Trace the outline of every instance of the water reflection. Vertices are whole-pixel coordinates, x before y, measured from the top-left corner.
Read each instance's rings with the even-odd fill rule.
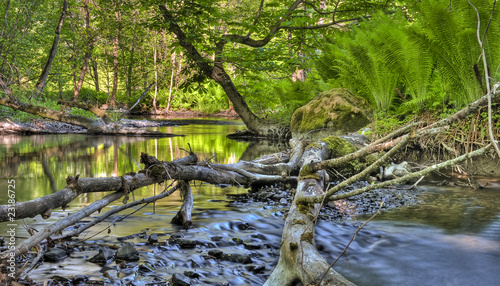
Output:
[[[65,177],[78,174],[82,177],[99,177],[116,176],[141,169],[139,161],[141,151],[155,156],[161,160],[172,160],[186,156],[190,146],[200,159],[220,163],[236,163],[249,144],[228,139],[224,136],[244,127],[241,123],[229,125],[205,125],[202,121],[195,124],[172,127],[162,127],[157,130],[170,133],[187,135],[183,137],[161,138],[150,138],[119,136],[54,135],[14,136],[2,136],[0,142],[0,178],[17,178],[18,188],[17,201],[25,201],[46,195],[65,186]],[[0,196],[1,201],[5,201],[6,194],[2,192]],[[0,179],[0,187],[4,182]]]

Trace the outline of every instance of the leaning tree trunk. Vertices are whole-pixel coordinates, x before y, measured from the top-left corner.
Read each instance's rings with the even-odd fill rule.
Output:
[[[56,27],[55,35],[52,47],[49,53],[49,58],[48,56],[47,62],[40,76],[36,85],[34,93],[29,97],[37,97],[43,90],[46,84],[50,69],[52,63],[56,56],[58,43],[62,27],[66,13],[68,4],[68,0],[64,0],[63,7],[60,17],[57,28]]]
[[[224,40],[218,42],[216,47],[215,64],[211,65],[212,60],[206,60],[199,52],[196,48],[190,41],[188,37],[177,23],[174,15],[169,11],[165,5],[158,5],[159,8],[165,20],[168,24],[168,30],[172,33],[176,35],[179,43],[186,51],[189,58],[194,61],[202,74],[208,78],[212,79],[220,85],[224,90],[229,99],[233,104],[235,110],[241,118],[251,133],[252,134],[244,134],[250,137],[290,138],[291,134],[288,127],[278,125],[274,123],[268,122],[256,116],[250,109],[242,96],[238,91],[230,77],[224,69],[223,64],[224,60],[220,56],[226,43]]]

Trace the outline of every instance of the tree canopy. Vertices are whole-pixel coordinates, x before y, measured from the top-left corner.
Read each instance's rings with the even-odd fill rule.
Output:
[[[196,109],[208,112],[232,108],[238,113],[251,131],[262,136],[287,135],[287,127],[276,127],[276,117],[286,124],[294,110],[322,91],[336,87],[345,87],[369,100],[378,112],[411,112],[432,108],[438,110],[460,108],[483,94],[486,85],[481,77],[485,65],[480,61],[481,50],[476,39],[478,21],[467,1],[436,1],[431,3],[416,1],[303,1],[216,1],[212,0],[180,1],[137,0],[129,1],[74,0],[38,1],[5,1],[1,4],[3,13],[0,40],[0,73],[3,81],[17,99],[56,110],[62,109],[56,100],[88,102],[98,106],[132,106],[148,86],[154,84],[146,98],[135,108],[148,112],[160,112],[166,109]],[[478,9],[481,21],[479,33],[483,41],[492,83],[498,81],[499,49],[498,13],[494,10],[496,1],[475,0],[470,2]],[[41,75],[50,60],[54,45],[56,49],[45,81]],[[40,81],[44,81],[45,87],[39,97],[33,94]],[[86,111],[73,106],[71,114],[92,116]],[[62,19],[65,2],[67,11]],[[274,121],[262,120],[273,116]]]

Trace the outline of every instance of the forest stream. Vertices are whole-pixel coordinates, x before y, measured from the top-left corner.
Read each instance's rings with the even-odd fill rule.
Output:
[[[192,181],[194,204],[192,216],[193,228],[186,230],[169,222],[183,203],[178,193],[142,208],[129,209],[82,233],[69,258],[58,262],[45,262],[29,273],[28,277],[41,284],[55,276],[62,280],[80,275],[88,281],[98,281],[106,285],[120,285],[133,281],[132,285],[148,285],[167,280],[175,273],[189,274],[198,279],[200,285],[262,285],[278,261],[283,219],[289,200],[268,203],[239,199],[248,191],[244,188],[217,186]],[[442,178],[433,177],[417,186],[423,194],[419,196],[419,203],[383,212],[360,231],[347,254],[338,261],[334,268],[352,282],[361,285],[498,285],[500,276],[500,178],[476,178],[487,187],[480,189],[436,185]],[[186,156],[190,146],[200,159],[224,164],[253,159],[263,153],[280,152],[285,147],[262,142],[257,151],[248,150],[250,143],[227,139],[226,135],[246,127],[238,120],[200,119],[196,120],[175,120],[178,126],[159,127],[155,130],[186,136],[156,139],[136,137],[69,135],[0,136],[0,189],[6,191],[9,177],[16,180],[16,201],[25,201],[44,196],[63,187],[67,176],[94,177],[116,176],[141,169],[139,158],[141,151],[168,161]],[[319,221],[316,230],[316,245],[321,254],[331,263],[338,256],[350,240],[357,227],[370,216],[358,215],[342,221]],[[104,266],[87,261],[96,254],[99,245],[119,245],[125,242],[133,242],[140,253],[140,261],[120,265],[116,261]],[[55,210],[47,221],[39,216],[25,220],[28,225],[38,230],[103,197],[103,193],[88,193],[80,196],[64,210]],[[162,185],[146,187],[135,191],[133,199],[148,197],[165,189]],[[238,262],[212,258],[215,250],[246,258]],[[16,223],[16,240],[20,241],[28,237],[23,220]],[[9,226],[4,222],[0,226],[0,237],[5,236]],[[103,209],[102,213],[123,203],[118,201]],[[7,193],[1,190],[0,197],[2,204],[7,201]],[[158,242],[147,241],[151,234],[157,234]],[[116,223],[116,218],[138,211]]]

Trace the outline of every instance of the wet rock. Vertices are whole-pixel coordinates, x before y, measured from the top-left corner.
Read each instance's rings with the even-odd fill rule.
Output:
[[[179,239],[184,238],[185,235],[182,233],[176,233],[171,235],[171,239],[175,240]]]
[[[191,285],[191,281],[189,277],[185,276],[184,274],[176,273],[174,274],[173,275],[171,281],[173,286],[189,286]]]
[[[54,262],[65,259],[67,256],[68,258],[68,254],[65,250],[58,247],[54,247],[56,248],[53,248],[49,251],[44,254],[45,261]]]
[[[73,284],[78,284],[86,282],[89,279],[88,276],[82,275],[76,275],[72,277]]]
[[[208,255],[212,256],[213,257],[218,259],[222,257],[223,253],[223,251],[216,249],[208,251]]]
[[[222,260],[233,262],[237,263],[248,264],[253,262],[250,256],[249,255],[241,254],[223,254],[221,257]]]
[[[194,240],[182,239],[178,239],[177,238],[176,243],[178,243],[180,248],[188,249],[195,248],[197,244],[198,243]]]
[[[96,280],[90,280],[86,282],[86,285],[105,285],[105,282],[104,281]]]
[[[285,198],[281,198],[279,202],[279,203],[283,205],[286,204],[287,204],[287,199]]]
[[[123,245],[123,246],[119,248],[116,254],[116,259],[130,261],[139,260],[139,253],[135,248],[132,243],[128,242]]]
[[[144,263],[140,264],[138,268],[140,272],[145,273],[150,272],[154,272],[154,267],[153,267],[148,263]]]
[[[249,271],[253,272],[254,274],[263,273],[261,272],[265,271],[266,267],[263,265],[250,265],[245,267],[246,270]]]
[[[211,239],[211,240],[215,242],[218,242],[222,240],[224,238],[221,236],[214,236],[209,238]]]
[[[148,242],[151,243],[156,243],[158,242],[158,238],[157,234],[154,233],[152,234],[148,237]]]
[[[243,240],[242,240],[239,238],[233,237],[232,240],[233,241],[237,244],[239,245],[243,244]]]
[[[200,278],[203,276],[198,273],[193,271],[186,271],[185,270],[184,275],[192,279],[195,279]]]
[[[265,240],[267,239],[266,236],[260,233],[256,233],[249,236],[253,237],[251,238],[256,238],[258,239]]]
[[[261,249],[265,247],[262,243],[254,242],[250,242],[244,241],[243,244],[245,248],[246,249],[250,250]]]
[[[232,229],[243,230],[249,229],[250,227],[250,225],[246,222],[238,221],[236,222],[230,222],[230,225]]]
[[[110,249],[107,247],[103,247],[99,249],[99,253],[89,259],[89,262],[101,264],[105,264],[106,263],[112,259],[114,255],[114,252]]]
[[[115,269],[109,269],[104,272],[103,276],[111,280],[115,280],[119,278],[118,277],[119,272]]]
[[[56,282],[64,285],[66,283],[71,283],[71,279],[69,279],[69,278],[56,275],[51,278],[54,282]]]
[[[200,268],[200,265],[198,263],[191,259],[189,259],[188,262],[188,266],[191,268]]]

